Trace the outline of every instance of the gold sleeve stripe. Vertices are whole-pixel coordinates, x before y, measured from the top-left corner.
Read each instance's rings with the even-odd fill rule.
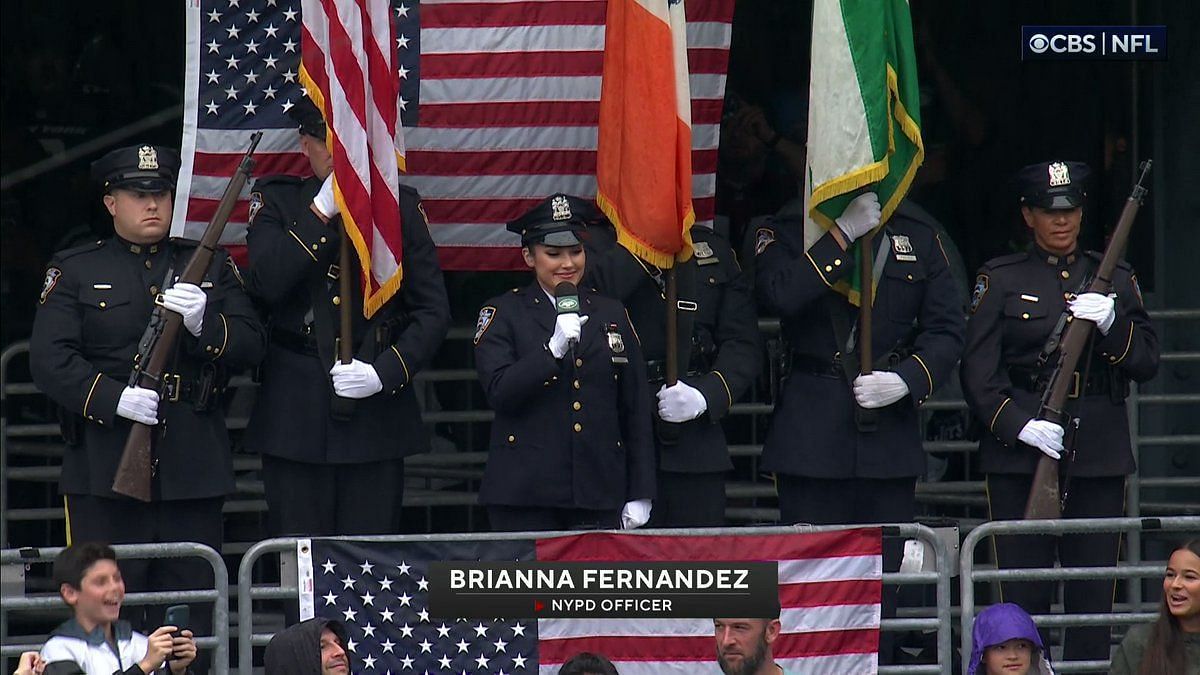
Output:
[[[219,313],[219,316],[221,319],[223,327],[223,338],[222,343],[219,350],[222,355],[224,353],[228,342],[228,326],[226,318],[223,313]]]
[[[90,388],[84,404],[82,412],[84,416],[89,418],[91,417],[88,413],[88,408],[92,397],[100,379],[104,375],[98,372]]]
[[[1114,360],[1113,365],[1121,363],[1128,355],[1131,348],[1134,325],[1132,321],[1131,322],[1126,345],[1124,350],[1120,357],[1115,362]]]
[[[941,251],[946,262],[948,267],[950,266],[949,258],[942,243],[940,238],[940,234],[935,232],[935,239]]]
[[[929,387],[929,391],[932,392],[934,387],[934,384],[932,378],[931,373],[927,366],[921,358],[917,355],[913,353],[913,358],[920,364],[926,375],[928,380]]]
[[[1006,398],[999,407],[993,417],[989,426],[989,431],[992,431],[994,434],[994,426],[1001,412],[1004,408],[1011,400],[1011,398]]]
[[[294,231],[288,229],[288,232],[295,240],[301,247],[305,252],[313,261],[317,261],[317,258],[312,252],[306,244],[296,235]]]
[[[721,381],[726,391],[730,408],[733,404],[733,401],[731,392],[726,380],[723,376],[719,371],[714,370],[713,372]]]
[[[819,266],[806,250],[805,256],[809,261],[827,287],[833,287],[827,279]]]
[[[633,336],[640,346],[642,344],[640,338],[632,321],[627,308],[625,308],[626,315],[628,324],[630,328],[633,333]]]
[[[408,368],[402,356],[396,347],[392,344],[391,349],[396,355],[400,362],[405,374],[406,379],[406,383],[411,382],[411,376]]]
[[[65,526],[66,544],[68,547],[72,545],[72,532],[69,500],[67,495],[63,495],[63,505],[65,521]]]

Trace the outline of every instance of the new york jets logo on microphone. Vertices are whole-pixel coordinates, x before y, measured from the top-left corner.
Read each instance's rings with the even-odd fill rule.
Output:
[[[578,296],[573,296],[556,297],[556,308],[559,313],[565,313],[578,312],[580,304]]]

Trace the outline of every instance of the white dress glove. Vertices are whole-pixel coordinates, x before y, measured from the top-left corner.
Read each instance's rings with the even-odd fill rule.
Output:
[[[313,199],[312,204],[316,210],[328,220],[339,213],[334,193],[334,176],[331,172],[325,179],[320,189]]]
[[[850,202],[841,216],[836,219],[836,223],[848,242],[852,242],[879,226],[881,218],[881,207],[877,195],[871,191],[860,195]]]
[[[547,345],[550,351],[556,359],[561,359],[567,352],[571,340],[578,342],[583,326],[588,320],[589,316],[583,316],[573,313],[558,315],[553,333]]]
[[[196,285],[187,283],[177,283],[164,291],[162,303],[163,307],[180,314],[182,318],[184,327],[194,336],[199,336],[202,330],[204,313],[208,295]]]
[[[627,502],[622,509],[621,517],[622,529],[635,529],[645,524],[650,518],[652,507],[652,501],[649,499],[641,499]]]
[[[869,409],[882,408],[903,399],[909,392],[908,386],[897,373],[889,371],[876,371],[869,374],[861,375],[855,378],[853,385],[854,394],[859,406]]]
[[[344,364],[339,361],[329,371],[332,377],[333,388],[336,394],[345,398],[356,399],[366,398],[382,391],[383,385],[374,366],[354,358],[349,364]]]
[[[1076,318],[1095,322],[1102,335],[1107,335],[1116,319],[1115,304],[1114,299],[1105,294],[1088,292],[1081,294],[1068,303],[1071,312]]]
[[[133,421],[148,425],[156,425],[159,421],[157,416],[158,412],[159,394],[154,390],[138,387],[126,387],[121,394],[118,402],[116,413],[120,416]]]
[[[1018,436],[1020,441],[1036,448],[1049,457],[1056,460],[1061,459],[1061,454],[1064,449],[1063,441],[1065,432],[1063,427],[1055,423],[1044,420],[1034,419],[1025,424]]]
[[[681,423],[697,418],[707,410],[707,402],[702,393],[698,390],[682,381],[678,381],[675,385],[668,387],[663,385],[657,393],[659,417],[666,422]]]

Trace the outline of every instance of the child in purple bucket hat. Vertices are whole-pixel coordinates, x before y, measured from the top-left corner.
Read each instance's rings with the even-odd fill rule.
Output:
[[[1018,605],[1011,603],[1002,603],[988,607],[977,616],[973,628],[973,650],[967,671],[968,675],[1053,675],[1040,635],[1031,617]]]

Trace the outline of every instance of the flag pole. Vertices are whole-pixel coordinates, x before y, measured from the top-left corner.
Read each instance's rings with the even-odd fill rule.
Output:
[[[678,310],[677,265],[673,265],[666,270],[667,275],[666,284],[666,309],[665,354],[664,375],[665,385],[669,387],[675,385],[678,380]]]
[[[869,232],[859,240],[860,304],[858,341],[860,358],[860,373],[864,375],[871,374],[873,367],[872,322],[873,296],[873,232]],[[860,432],[874,432],[877,427],[877,418],[875,410],[856,406],[856,424]]]
[[[352,244],[348,235],[344,219],[340,228],[339,276],[339,310],[340,326],[338,348],[338,356],[341,363],[348,364],[353,360],[354,347],[353,342],[353,324],[351,302],[353,295],[352,281],[350,271],[352,262],[350,252]]]

